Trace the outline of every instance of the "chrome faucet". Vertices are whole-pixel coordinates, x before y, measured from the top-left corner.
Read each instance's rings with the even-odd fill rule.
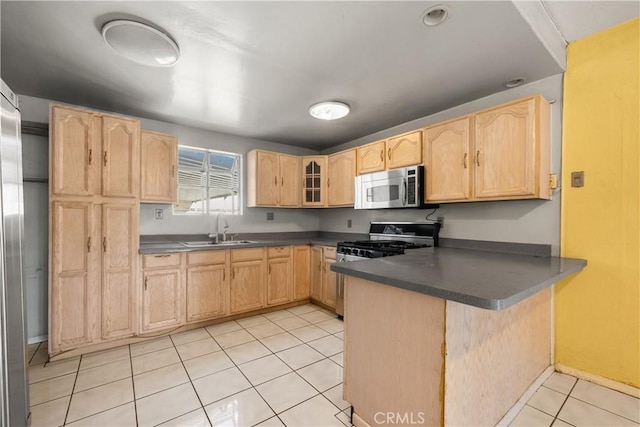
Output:
[[[222,235],[222,242],[226,241],[226,235],[229,229],[229,225],[224,214],[225,213],[218,213],[212,218],[215,223],[215,233],[211,233],[207,236],[210,238],[216,243],[220,243],[219,222],[220,217],[223,217],[224,225]]]

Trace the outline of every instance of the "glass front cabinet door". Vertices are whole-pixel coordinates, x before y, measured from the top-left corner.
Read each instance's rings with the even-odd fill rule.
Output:
[[[302,164],[302,180],[303,184],[302,189],[302,206],[317,206],[319,207],[326,206],[326,180],[327,158],[324,156],[304,156]]]

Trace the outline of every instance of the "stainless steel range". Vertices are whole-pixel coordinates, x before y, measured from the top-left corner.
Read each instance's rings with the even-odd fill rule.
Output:
[[[337,248],[336,262],[342,262],[359,261],[374,258],[402,255],[405,251],[418,248],[438,246],[440,223],[422,222],[371,222],[369,233],[369,240],[357,241],[347,241],[338,243]],[[336,287],[336,313],[340,316],[344,316],[344,276],[338,273]]]

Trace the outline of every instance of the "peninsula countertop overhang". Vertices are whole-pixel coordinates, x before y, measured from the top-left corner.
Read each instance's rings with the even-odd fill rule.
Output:
[[[586,260],[569,258],[551,257],[538,257],[524,255],[438,247],[411,250],[404,255],[332,264],[330,269],[335,272],[477,307],[492,310],[503,310],[568,276],[582,270],[587,264]]]

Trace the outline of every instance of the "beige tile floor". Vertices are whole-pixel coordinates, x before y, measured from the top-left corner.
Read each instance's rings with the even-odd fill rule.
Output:
[[[350,405],[342,399],[342,379],[343,323],[332,314],[311,304],[167,336],[153,340],[47,364],[46,343],[29,345],[29,368],[32,426],[211,426],[349,426]],[[615,426],[637,425],[640,421],[640,401],[630,396],[555,372],[536,392],[510,425],[517,426],[551,426],[582,425]]]

